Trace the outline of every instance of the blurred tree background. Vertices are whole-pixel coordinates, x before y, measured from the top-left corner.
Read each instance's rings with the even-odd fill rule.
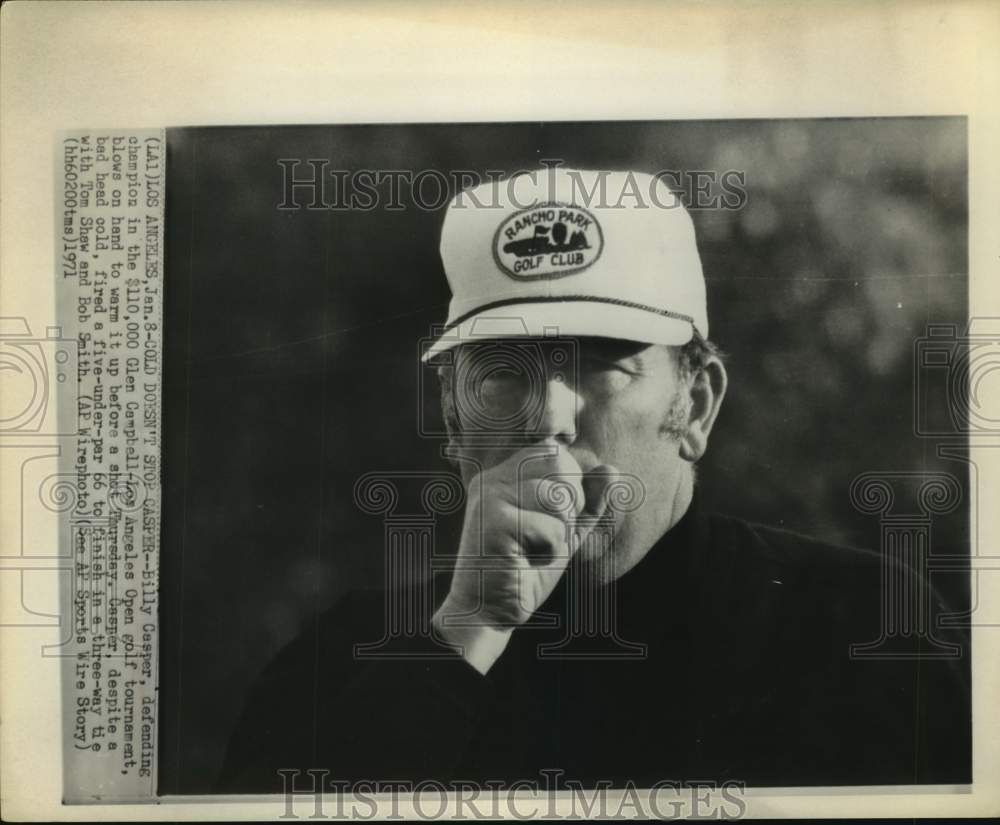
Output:
[[[160,750],[161,793],[209,792],[229,733],[254,674],[313,616],[351,587],[379,585],[383,575],[383,523],[355,507],[351,493],[358,476],[373,470],[448,470],[440,455],[441,439],[420,436],[418,420],[437,421],[436,395],[419,389],[435,376],[416,367],[418,341],[444,319],[449,295],[436,249],[443,211],[415,209],[406,185],[399,195],[405,209],[281,211],[281,159],[327,159],[331,170],[527,170],[550,158],[577,168],[741,172],[747,196],[742,208],[693,210],[708,288],[711,336],[727,354],[732,385],[699,475],[703,494],[714,509],[841,543],[878,547],[878,521],[850,506],[849,484],[861,471],[947,471],[966,483],[965,463],[936,458],[935,441],[914,433],[914,346],[931,322],[964,326],[968,315],[966,125],[962,118],[560,123],[182,129],[169,133],[167,231],[164,485]],[[935,521],[934,551],[967,553],[966,511]],[[454,543],[459,515],[440,523],[441,544]],[[925,401],[944,408],[943,390]]]

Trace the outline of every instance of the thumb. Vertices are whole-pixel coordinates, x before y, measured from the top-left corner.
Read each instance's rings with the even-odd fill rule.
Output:
[[[580,540],[586,537],[607,514],[609,506],[609,492],[613,484],[620,479],[620,473],[613,465],[601,464],[587,471],[582,478],[582,485],[585,497],[585,506],[576,523],[578,536]]]

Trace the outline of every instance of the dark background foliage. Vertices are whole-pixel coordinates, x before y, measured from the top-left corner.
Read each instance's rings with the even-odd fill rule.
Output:
[[[371,470],[447,470],[439,440],[418,434],[420,412],[433,421],[436,399],[418,392],[417,342],[445,317],[448,293],[437,252],[441,210],[281,210],[281,158],[325,158],[338,169],[516,170],[535,167],[543,157],[581,168],[740,171],[746,175],[747,203],[740,209],[693,211],[708,287],[712,337],[728,355],[731,387],[698,482],[710,507],[842,543],[878,547],[878,521],[852,508],[849,485],[860,472],[945,470],[966,483],[965,464],[936,457],[934,440],[914,434],[914,344],[931,322],[964,325],[967,316],[966,139],[964,118],[225,128],[172,130],[169,135],[167,233],[164,488],[161,677],[161,793],[209,791],[231,728],[253,676],[316,610],[326,609],[348,588],[382,581],[382,522],[356,508],[351,494],[357,477]],[[934,552],[967,552],[966,512],[935,521]],[[440,523],[441,542],[454,541],[459,515]],[[940,391],[924,401],[942,409],[948,398]]]

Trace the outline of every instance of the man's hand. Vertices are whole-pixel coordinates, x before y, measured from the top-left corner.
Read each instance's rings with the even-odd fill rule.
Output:
[[[450,592],[432,620],[439,634],[484,675],[505,649],[513,629],[525,623],[550,595],[576,551],[607,509],[607,492],[617,471],[603,464],[585,474],[567,449],[551,439],[516,452],[503,462],[481,473],[471,482],[461,541]]]

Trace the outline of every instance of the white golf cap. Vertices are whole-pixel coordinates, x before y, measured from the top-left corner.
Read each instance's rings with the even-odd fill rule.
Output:
[[[442,231],[440,253],[452,294],[446,326],[423,355],[424,361],[458,344],[500,338],[528,336],[600,336],[657,344],[680,345],[689,342],[695,330],[708,337],[705,283],[691,219],[678,197],[660,179],[645,173],[546,168],[483,184],[459,193],[449,204]]]

